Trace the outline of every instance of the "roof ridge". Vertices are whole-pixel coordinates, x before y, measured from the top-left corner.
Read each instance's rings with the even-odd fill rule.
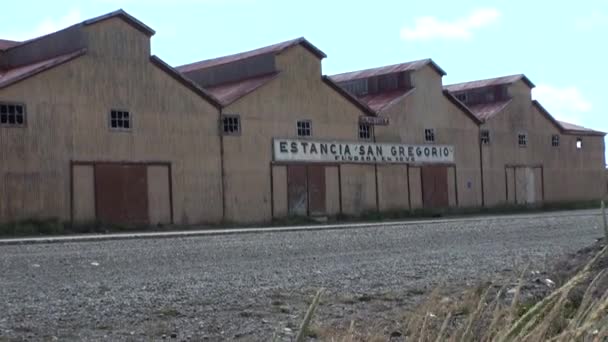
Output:
[[[142,32],[150,36],[154,35],[155,31],[122,9],[116,10],[102,15],[87,19],[69,26],[63,28],[56,31],[52,32],[20,42],[1,51],[6,51],[20,47],[56,34],[70,29],[75,27],[91,25],[102,21],[116,17],[120,17],[128,23],[132,25]]]
[[[274,54],[279,54],[285,50],[297,45],[302,45],[314,54],[321,59],[326,57],[325,53],[316,47],[303,37],[299,37],[294,39],[288,40],[273,44],[268,45],[254,49],[230,54],[181,65],[176,67],[177,70],[183,73],[224,65],[261,55],[273,53]]]
[[[409,65],[422,62],[426,62],[431,61],[431,58],[424,58],[426,59],[421,59],[417,60],[398,63],[394,63],[378,67],[376,67],[361,69],[334,74],[329,76],[330,77],[340,76],[348,74],[366,71],[380,70],[380,69],[393,67],[405,65]]]
[[[488,86],[500,84],[511,84],[517,82],[515,81],[523,80],[530,88],[534,88],[535,86],[524,73],[514,74],[495,77],[474,80],[444,85],[443,88],[449,90],[450,88],[461,87],[467,85],[472,85],[479,82],[479,85],[472,86],[467,89],[471,89],[482,88]],[[491,82],[499,81],[496,83],[491,83]],[[459,91],[462,89],[454,90],[455,91]]]

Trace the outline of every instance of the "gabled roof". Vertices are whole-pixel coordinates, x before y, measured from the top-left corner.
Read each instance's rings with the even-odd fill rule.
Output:
[[[7,47],[3,50],[7,50],[19,47],[20,46],[31,43],[53,34],[76,27],[88,26],[107,20],[114,18],[119,18],[125,21],[125,22],[141,32],[150,37],[156,33],[148,26],[144,24],[140,21],[123,10],[119,8],[119,10],[112,12],[93,18],[86,20],[82,22],[63,29],[49,34],[31,39],[21,42],[16,42],[8,41],[4,40],[4,42],[9,42]],[[2,49],[2,44],[0,41],[0,49]]]
[[[206,90],[219,100],[222,106],[227,106],[246,95],[276,78],[279,73],[276,72],[268,74],[249,78],[233,82],[226,83],[211,87],[207,87]]]
[[[221,108],[221,103],[219,99],[218,99],[206,90],[200,87],[192,81],[185,77],[172,67],[156,56],[154,55],[149,58],[151,62],[177,81],[191,90],[209,102],[217,108]]]
[[[478,125],[482,123],[482,122],[470,109],[457,99],[454,95],[449,92],[445,90],[444,89],[443,94],[443,95],[453,104],[457,107],[470,119]]]
[[[156,32],[148,26],[143,23],[120,8],[119,10],[103,15],[83,21],[81,24],[86,26],[90,25],[110,19],[117,17],[123,19],[127,23],[135,28],[149,37],[153,36]]]
[[[31,64],[7,70],[0,70],[0,88],[4,88],[18,82],[33,76],[37,74],[55,67],[79,57],[86,53],[86,49],[80,49],[80,50],[67,54],[55,57]]]
[[[443,76],[446,75],[445,71],[442,69],[434,62],[430,59],[424,59],[415,61],[391,65],[381,67],[349,72],[330,76],[332,80],[338,83],[353,80],[366,78],[405,71],[416,71],[427,65],[429,65],[439,74]]]
[[[353,95],[348,92],[341,87],[336,83],[327,75],[322,76],[322,81],[349,101],[368,115],[373,116],[377,116],[378,113],[376,112],[366,104]]]
[[[532,103],[539,111],[543,115],[557,127],[562,133],[567,134],[577,135],[598,136],[605,136],[606,133],[589,129],[584,127],[569,123],[561,121],[556,120],[537,100],[533,100]]]
[[[480,122],[484,122],[490,119],[499,113],[510,104],[512,100],[505,100],[507,101],[502,101],[480,104],[467,106],[470,110],[480,121]]]
[[[187,73],[193,71],[212,67],[225,64],[231,63],[253,57],[268,54],[279,54],[290,48],[298,45],[302,46],[314,54],[317,58],[322,59],[326,57],[325,53],[324,53],[304,38],[301,37],[296,39],[291,40],[268,46],[245,52],[235,54],[212,59],[205,60],[197,62],[176,67],[177,70],[182,73]]]
[[[379,113],[380,112],[402,98],[410,94],[414,91],[414,87],[409,89],[401,89],[390,91],[372,94],[365,95],[358,98],[361,102],[365,103],[368,106],[373,110]]]
[[[521,74],[516,75],[512,75],[494,78],[473,81],[454,84],[444,86],[444,90],[445,89],[451,92],[457,92],[461,91],[468,90],[490,86],[511,84],[521,80],[530,88],[534,88],[535,86],[525,75]]]
[[[16,45],[20,43],[20,42],[9,40],[0,39],[0,50],[4,50]]]

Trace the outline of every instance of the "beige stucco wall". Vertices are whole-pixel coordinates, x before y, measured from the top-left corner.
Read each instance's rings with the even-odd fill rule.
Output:
[[[479,167],[478,125],[443,95],[441,76],[430,65],[412,73],[412,80],[415,90],[385,110],[382,115],[390,117],[390,125],[385,127],[375,127],[376,141],[381,142],[398,142],[412,144],[426,144],[424,137],[424,128],[435,128],[436,145],[453,145],[455,149],[456,184],[457,190],[450,189],[450,203],[456,203],[456,191],[458,195],[458,205],[464,207],[481,206],[481,175]],[[402,197],[394,195],[389,198],[383,198],[382,203],[403,203]],[[420,193],[414,193],[412,201],[412,208],[419,208],[421,204]],[[410,179],[419,182],[420,177],[412,173],[420,173],[418,168],[410,174]],[[409,189],[419,191],[420,184],[411,184]],[[451,179],[449,184],[455,185]]]
[[[508,106],[483,124],[481,128],[490,130],[490,144],[482,146],[486,205],[491,206],[514,202],[514,190],[512,170],[505,171],[505,166],[531,167],[542,166],[542,172],[535,170],[535,178],[541,178],[535,184],[544,186],[538,191],[543,192],[545,202],[571,201],[600,198],[602,194],[601,185],[604,168],[604,137],[582,136],[584,149],[576,150],[576,136],[564,134],[535,107],[531,101],[531,90],[523,81],[519,81],[508,87],[512,99]],[[528,147],[519,147],[518,140],[519,131],[528,134]],[[551,141],[552,135],[560,135],[560,147],[553,147]],[[507,202],[507,186],[510,196]]]
[[[3,196],[0,205],[0,220],[4,221],[35,217],[58,217],[66,220],[70,218],[70,161],[162,161],[172,163],[173,214],[176,223],[219,222],[222,216],[219,143],[217,132],[218,110],[193,92],[176,81],[149,61],[149,41],[144,35],[117,18],[85,27],[91,48],[86,55],[6,88],[0,90],[0,101],[23,102],[27,108],[27,128],[0,128],[0,192]],[[133,118],[132,132],[111,132],[108,127],[109,110],[114,108],[129,110]],[[126,52],[117,46],[128,48]]]
[[[321,62],[305,48],[296,46],[277,56],[276,64],[281,73],[273,80],[223,109],[223,114],[240,114],[242,130],[240,136],[224,136],[224,157],[226,208],[226,219],[230,221],[243,222],[259,222],[271,220],[271,208],[270,165],[272,158],[272,137],[297,138],[296,124],[297,120],[312,120],[312,140],[358,141],[358,118],[363,112],[321,80]],[[373,172],[373,165],[359,165],[347,166],[343,165],[341,171],[343,209],[345,213],[356,213],[360,210],[372,210],[376,208],[375,196],[369,196],[366,191],[360,198],[359,192],[352,190],[360,187],[368,189],[368,177],[359,177]],[[326,179],[326,200],[335,200],[336,180]],[[334,211],[338,204],[330,203],[326,206]],[[276,210],[275,217],[284,212]]]

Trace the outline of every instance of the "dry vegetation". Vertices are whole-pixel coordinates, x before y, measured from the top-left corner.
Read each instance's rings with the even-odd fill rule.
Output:
[[[521,293],[526,271],[523,272],[515,286],[508,285],[490,284],[467,290],[454,298],[447,297],[441,290],[435,290],[416,310],[404,316],[404,331],[389,333],[366,326],[366,322],[351,322],[350,327],[343,329],[310,324],[310,317],[318,304],[319,292],[315,298],[300,329],[300,336],[303,332],[314,340],[343,342],[366,341],[385,341],[392,338],[409,341],[547,341],[608,341],[608,246],[604,246],[585,264],[580,267],[566,279],[560,282],[563,284],[543,297],[531,302],[522,300]]]

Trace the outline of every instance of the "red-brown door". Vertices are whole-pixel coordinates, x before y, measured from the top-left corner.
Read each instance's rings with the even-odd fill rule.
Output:
[[[288,203],[288,211],[290,215],[306,216],[308,212],[308,195],[307,174],[306,165],[288,165],[287,168]]]
[[[326,196],[325,167],[322,165],[287,165],[288,206],[289,215],[308,216],[322,216],[326,214]]]
[[[323,165],[311,165],[307,167],[309,211],[309,216],[324,216],[326,213],[326,198],[325,169]]]
[[[423,204],[425,208],[441,208],[449,206],[447,170],[447,166],[425,166],[421,167],[422,177]]]
[[[95,165],[95,187],[96,215],[97,219],[103,222],[113,223],[146,224],[149,222],[148,211],[148,199],[147,170],[146,165],[132,164],[107,163]]]

